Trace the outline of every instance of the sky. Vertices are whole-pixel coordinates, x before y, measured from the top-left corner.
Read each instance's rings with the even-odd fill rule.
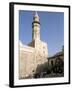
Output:
[[[48,49],[48,53],[50,57],[51,56],[55,54],[60,51],[61,51],[62,47],[64,44],[64,13],[62,12],[50,12],[46,11],[48,12],[42,11],[37,11],[38,14],[40,19],[40,39],[45,42],[46,42],[48,46],[47,45]],[[27,45],[28,43],[32,41],[32,28],[33,16],[35,15],[35,11],[28,11],[20,10],[19,13],[19,39],[22,43]]]

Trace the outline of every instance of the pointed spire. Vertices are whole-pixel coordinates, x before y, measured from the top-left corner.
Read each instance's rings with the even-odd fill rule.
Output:
[[[39,17],[37,11],[35,11],[34,14],[33,21],[35,21],[39,22]]]
[[[39,17],[37,11],[35,11],[35,17]]]

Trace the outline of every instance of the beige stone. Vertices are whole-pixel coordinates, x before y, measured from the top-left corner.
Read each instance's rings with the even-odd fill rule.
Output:
[[[48,54],[48,50],[47,45],[48,47],[47,43],[44,42],[40,40],[40,26],[39,17],[37,13],[37,11],[34,17],[33,16],[32,30],[32,41],[27,45],[29,46],[23,45],[20,41],[19,50],[19,54],[20,58],[19,63],[19,79],[21,79],[31,76],[35,73],[37,66],[46,62],[47,62]]]

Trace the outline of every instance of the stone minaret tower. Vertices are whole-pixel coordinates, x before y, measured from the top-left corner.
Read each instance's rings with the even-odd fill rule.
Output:
[[[49,61],[48,60],[47,57],[48,59],[48,47],[47,43],[42,41],[40,38],[40,22],[39,17],[37,12],[36,11],[34,17],[33,15],[32,29],[32,41],[27,45],[29,46],[23,45],[20,44],[20,66],[19,71],[20,69],[19,73],[19,77],[20,79],[27,78],[30,76],[32,76],[33,78],[34,74],[38,73],[43,72],[44,68],[44,67],[39,68],[39,65],[43,65],[42,66]]]
[[[40,26],[39,17],[37,12],[35,12],[35,14],[33,18],[32,27],[32,41],[35,41],[40,40]]]
[[[32,47],[35,48],[35,53],[37,56],[37,57],[41,56],[44,57],[48,57],[48,54],[47,43],[43,42],[40,38],[40,22],[39,17],[37,12],[35,10],[35,15],[33,16],[32,29],[32,41],[27,45]]]

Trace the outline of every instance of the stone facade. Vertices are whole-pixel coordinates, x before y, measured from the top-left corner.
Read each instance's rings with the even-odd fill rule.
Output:
[[[57,53],[53,56],[48,58],[48,65],[52,72],[57,73],[63,73],[62,76],[64,75],[64,51],[62,51]]]
[[[44,42],[40,40],[40,26],[39,17],[37,13],[38,12],[36,12],[33,18],[32,27],[32,40],[27,46],[22,44],[23,43],[20,43],[19,48],[19,54],[20,58],[19,63],[19,79],[25,78],[32,77],[36,70],[37,66],[44,63],[48,61],[47,59],[48,57],[48,50],[47,45],[48,47],[47,43]]]
[[[59,60],[64,62],[64,52],[62,51],[60,52],[59,52],[55,55],[51,57],[48,58],[48,63],[51,67],[53,65],[54,67],[55,65],[58,59]]]

